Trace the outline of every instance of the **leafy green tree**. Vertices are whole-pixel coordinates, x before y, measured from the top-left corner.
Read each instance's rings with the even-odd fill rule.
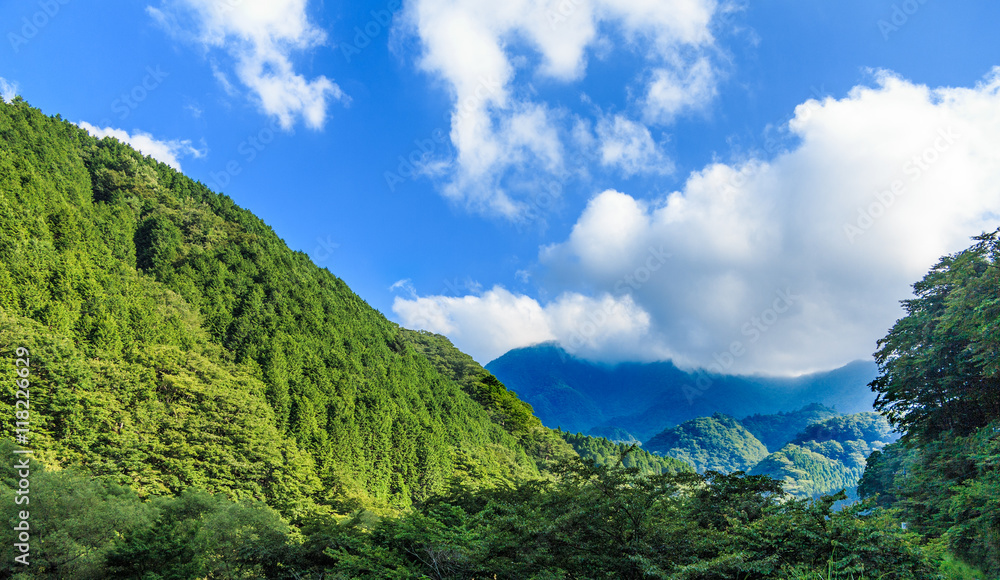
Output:
[[[1000,231],[975,237],[977,243],[965,251],[943,258],[914,288],[916,297],[903,302],[907,314],[895,324],[886,337],[880,340],[876,357],[881,374],[871,385],[878,394],[875,408],[886,414],[892,424],[905,431],[907,440],[928,441],[947,431],[966,436],[1000,417],[1000,270]]]
[[[957,555],[992,575],[1000,574],[1000,508],[995,499],[1000,481],[1000,283],[1000,230],[974,238],[976,243],[969,249],[944,258],[914,287],[916,297],[904,302],[907,314],[897,322],[887,336],[880,341],[876,355],[881,375],[870,385],[878,394],[876,405],[903,434],[901,441],[870,457],[859,490],[863,496],[876,497],[880,505],[900,509],[900,517],[913,528],[931,537],[941,537]]]
[[[23,578],[60,578],[89,579],[106,578],[105,560],[119,539],[143,529],[151,523],[154,514],[131,489],[85,476],[74,471],[47,471],[41,462],[31,460],[29,471],[30,484],[27,502],[16,503],[20,470],[13,467],[14,461],[4,461],[0,469],[0,508],[5,525],[0,536],[0,574]],[[18,533],[14,528],[22,521],[20,513],[25,511],[29,517],[24,520],[30,528],[28,567],[14,561],[22,552],[14,547]],[[0,453],[9,458],[15,446],[11,440],[5,439],[0,444]]]

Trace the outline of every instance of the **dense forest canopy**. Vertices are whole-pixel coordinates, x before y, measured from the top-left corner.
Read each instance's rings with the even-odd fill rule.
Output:
[[[330,504],[349,499],[400,507],[444,489],[451,477],[467,475],[494,482],[537,474],[545,459],[531,454],[550,444],[572,453],[559,437],[541,428],[531,411],[482,368],[459,372],[421,350],[433,338],[407,333],[372,309],[333,274],[312,264],[305,254],[291,251],[268,226],[227,198],[112,139],[97,140],[72,124],[46,117],[23,101],[0,105],[0,324],[3,347],[29,347],[37,398],[32,444],[50,465],[81,467],[117,482],[134,485],[141,496],[176,493],[190,485],[266,501],[290,515],[310,503]]]
[[[815,497],[844,490],[850,500],[857,499],[856,486],[866,467],[866,460],[870,454],[881,449],[897,437],[884,417],[876,413],[869,412],[843,416],[835,416],[807,426],[794,438],[775,452],[769,455],[750,470],[751,474],[768,476],[783,482],[785,492],[798,497]]]
[[[911,528],[933,537],[943,537],[954,551],[995,577],[1000,575],[1000,457],[1000,230],[976,237],[973,247],[942,259],[914,288],[916,297],[904,302],[907,313],[880,342],[876,357],[882,371],[871,387],[879,393],[876,405],[903,434],[900,441],[868,457],[867,468],[858,488],[862,496],[875,497],[880,505],[898,509]]]

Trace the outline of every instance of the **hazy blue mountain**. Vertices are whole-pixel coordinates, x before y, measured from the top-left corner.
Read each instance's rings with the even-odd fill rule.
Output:
[[[662,431],[644,444],[645,450],[684,461],[691,465],[700,473],[710,470],[727,473],[748,470],[768,455],[767,448],[737,420],[727,415],[717,413],[709,417],[700,417]]]
[[[553,343],[511,350],[485,367],[532,407],[545,426],[590,433],[596,427],[624,429],[640,440],[646,440],[665,429],[698,417],[710,416],[718,411],[736,417],[794,411],[812,403],[819,403],[845,413],[870,411],[875,396],[866,385],[876,377],[877,369],[873,361],[856,361],[836,370],[791,378],[752,376],[727,376],[685,372],[669,362],[625,363],[613,366],[590,362],[572,356]]]

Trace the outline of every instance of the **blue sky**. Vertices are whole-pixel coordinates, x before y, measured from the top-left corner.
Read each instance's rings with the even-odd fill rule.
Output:
[[[519,0],[503,3],[463,0],[345,2],[305,0],[174,0],[82,2],[75,0],[11,0],[0,5],[0,91],[101,134],[116,136],[223,192],[267,221],[284,240],[342,278],[371,305],[406,326],[443,332],[483,364],[511,348],[553,339],[580,356],[607,362],[666,359],[725,372],[802,373],[868,357],[900,312],[898,302],[939,256],[967,247],[970,236],[1000,227],[1000,46],[994,40],[1000,5],[988,2],[903,1]]]

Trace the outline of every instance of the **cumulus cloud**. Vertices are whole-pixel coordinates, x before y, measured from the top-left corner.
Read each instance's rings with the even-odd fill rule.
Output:
[[[340,87],[323,75],[310,79],[295,71],[291,54],[321,46],[326,42],[326,33],[308,20],[307,0],[242,0],[238,2],[222,2],[215,0],[164,0],[160,8],[150,6],[146,9],[156,21],[177,36],[198,43],[207,49],[216,48],[224,49],[235,61],[235,77],[251,91],[262,111],[277,118],[284,129],[290,129],[300,117],[311,128],[320,129],[325,122],[329,101],[347,99]],[[226,73],[213,63],[213,73],[228,93],[234,90]]]
[[[902,313],[898,301],[911,295],[911,286],[943,255],[965,249],[973,236],[1000,226],[1000,68],[972,88],[930,88],[881,72],[870,86],[858,86],[841,99],[810,100],[798,106],[787,128],[797,144],[772,158],[713,164],[692,173],[678,191],[647,201],[611,189],[594,196],[565,240],[540,249],[537,281],[555,301],[545,304],[493,289],[506,300],[487,301],[478,296],[441,301],[438,297],[419,298],[408,304],[433,304],[439,331],[452,331],[461,347],[468,346],[458,338],[482,331],[496,348],[527,345],[534,340],[554,339],[593,359],[640,360],[659,355],[687,366],[707,366],[727,372],[799,373],[831,368],[872,355],[876,342]],[[621,338],[631,341],[625,350],[603,334],[616,335],[619,316],[600,315],[594,299],[626,304],[635,324]],[[488,310],[490,316],[455,318],[456,304]],[[534,317],[515,317],[508,305],[528,303]],[[520,320],[516,329],[492,325],[493,320]],[[560,324],[553,323],[555,312],[570,312]]]
[[[543,306],[533,298],[514,294],[499,285],[482,294],[459,297],[443,296],[396,298],[392,308],[404,326],[445,334],[483,365],[513,348],[548,341],[557,341],[567,345],[577,354],[598,360],[613,360],[622,356],[641,356],[650,360],[660,358],[669,353],[649,351],[657,344],[644,341],[650,331],[650,317],[629,296],[615,297],[608,294],[595,299],[570,292]]]
[[[179,171],[181,170],[179,158],[187,156],[198,158],[203,157],[206,152],[193,146],[190,140],[157,140],[151,134],[140,131],[136,131],[131,134],[124,130],[110,127],[101,128],[82,121],[76,124],[97,138],[112,137],[130,145],[141,152]]]
[[[0,96],[4,101],[9,102],[13,100],[18,95],[18,83],[9,81],[2,77],[0,77]]]
[[[717,9],[716,0],[596,0],[592,2],[557,0],[514,0],[507,2],[484,2],[480,0],[418,0],[407,5],[405,20],[422,42],[421,67],[443,79],[451,90],[454,105],[450,136],[457,153],[442,190],[446,196],[481,211],[502,215],[516,221],[528,208],[523,199],[546,180],[532,178],[540,175],[557,176],[566,174],[567,141],[564,137],[574,122],[564,110],[535,100],[528,75],[565,83],[578,81],[586,75],[588,52],[598,45],[616,44],[638,53],[646,69],[637,82],[644,84],[636,103],[649,122],[667,122],[684,109],[700,106],[713,95],[716,77],[707,55],[714,42],[709,26]],[[636,173],[657,152],[645,127],[616,117],[607,131],[617,132],[618,140],[604,140],[600,154],[607,164]]]

